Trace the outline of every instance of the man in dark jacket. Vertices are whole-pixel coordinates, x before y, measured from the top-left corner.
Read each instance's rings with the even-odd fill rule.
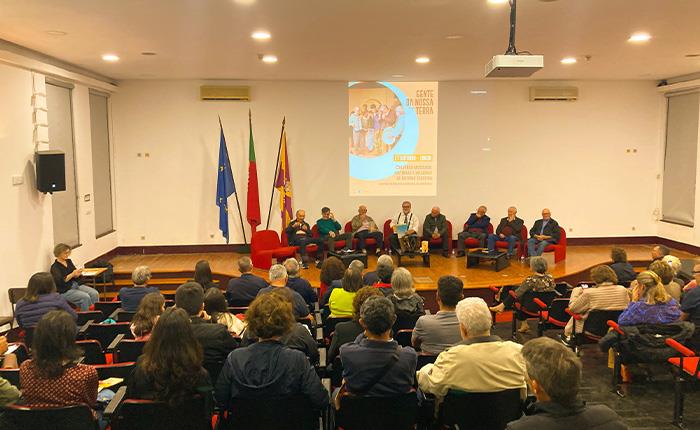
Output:
[[[245,256],[238,259],[238,265],[241,276],[237,278],[232,278],[229,282],[226,291],[226,296],[230,306],[248,306],[251,301],[256,297],[259,290],[268,286],[268,282],[264,279],[251,273],[253,266],[250,257]]]
[[[551,213],[549,209],[546,208],[542,210],[542,219],[536,221],[530,231],[530,238],[528,241],[528,256],[540,256],[548,245],[559,243],[561,233],[557,221],[551,218]]]
[[[533,405],[533,413],[508,424],[507,430],[575,430],[579,429],[594,430],[627,430],[627,426],[613,410],[604,405],[588,406],[577,398],[580,385],[582,368],[581,362],[570,349],[550,338],[541,337],[527,342],[522,349],[522,354],[525,360],[529,384],[536,396],[537,402]]]
[[[177,288],[175,298],[176,307],[184,309],[190,317],[193,331],[195,337],[201,345],[203,350],[203,367],[208,371],[212,381],[215,382],[222,365],[229,353],[238,346],[239,342],[230,335],[225,325],[212,323],[211,318],[204,310],[204,295],[203,288],[197,282],[188,282]]]
[[[488,232],[488,227],[490,223],[490,217],[486,215],[487,209],[484,205],[478,207],[477,211],[475,213],[471,213],[464,225],[464,229],[458,236],[458,251],[457,256],[460,257],[465,255],[465,240],[468,238],[473,238],[477,239],[481,248],[485,247],[485,244]]]
[[[308,268],[307,261],[307,246],[314,244],[318,246],[317,254],[317,258],[323,255],[323,240],[319,238],[313,238],[311,227],[305,220],[305,210],[297,210],[295,219],[291,221],[285,230],[289,245],[294,246],[298,246],[303,268]],[[320,261],[316,260],[316,265],[319,266]]]
[[[422,240],[441,239],[442,245],[442,255],[448,258],[449,242],[452,238],[448,236],[448,229],[446,217],[440,213],[440,208],[436,206],[432,208],[431,213],[427,215],[423,224],[423,231]]]
[[[299,273],[300,266],[297,260],[293,258],[288,258],[283,265],[285,267],[288,276],[286,286],[300,294],[306,303],[312,308],[313,304],[318,301],[318,295],[315,289],[313,288],[308,280],[301,277]]]
[[[510,258],[514,255],[515,245],[521,238],[521,233],[524,221],[516,216],[518,210],[512,206],[507,209],[508,216],[501,219],[496,229],[495,233],[489,234],[487,247],[490,253],[496,252],[496,241],[504,241],[508,243],[508,254]]]

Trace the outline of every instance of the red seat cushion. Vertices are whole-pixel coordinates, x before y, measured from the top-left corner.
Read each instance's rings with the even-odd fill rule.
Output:
[[[683,360],[683,368],[688,374],[695,375],[700,379],[700,375],[697,374],[698,365],[700,357],[684,357]],[[673,357],[668,359],[669,363],[673,364],[674,366],[679,367],[680,365],[680,357]]]

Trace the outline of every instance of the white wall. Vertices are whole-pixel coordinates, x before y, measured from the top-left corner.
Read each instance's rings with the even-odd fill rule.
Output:
[[[0,213],[0,235],[3,239],[3,245],[0,249],[0,260],[3,264],[0,274],[0,314],[7,315],[11,311],[6,289],[15,286],[25,286],[28,279],[35,272],[48,270],[52,260],[53,236],[51,196],[36,192],[35,179],[32,107],[31,102],[33,90],[31,72],[21,68],[0,64],[0,191],[2,206]],[[77,83],[72,95],[73,105],[78,194],[92,194],[92,167],[88,88]],[[81,198],[79,205],[79,221],[82,246],[75,249],[72,259],[79,265],[96,256],[113,249],[117,245],[116,234],[111,234],[95,240],[92,202],[83,202]],[[23,176],[24,184],[12,185],[13,175]]]
[[[438,194],[434,197],[412,198],[415,213],[423,217],[435,203],[458,225],[480,204],[486,204],[493,219],[503,216],[508,205],[518,205],[519,213],[530,225],[545,205],[551,208],[554,217],[576,237],[657,235],[654,213],[657,199],[662,97],[655,90],[652,81],[594,81],[558,83],[578,85],[581,94],[578,102],[528,102],[528,81],[480,81],[476,82],[442,82],[439,88]],[[307,208],[308,217],[315,221],[322,205],[329,205],[343,223],[351,217],[360,203],[368,204],[370,215],[380,222],[399,211],[401,198],[348,198],[346,138],[347,87],[345,82],[218,82],[251,86],[252,103],[198,101],[199,81],[124,81],[113,98],[113,111],[119,245],[136,245],[221,243],[215,197],[219,130],[216,116],[221,114],[241,204],[244,211],[247,182],[247,111],[252,107],[263,221],[266,217],[282,116],[287,116],[287,129],[295,208]],[[231,214],[232,243],[243,243],[236,211]],[[279,214],[275,197],[271,227],[279,229]],[[488,89],[488,95],[471,95],[469,89]]]

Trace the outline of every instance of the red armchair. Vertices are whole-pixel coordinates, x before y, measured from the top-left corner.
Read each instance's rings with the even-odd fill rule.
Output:
[[[280,259],[285,258],[294,257],[296,251],[296,247],[292,247],[281,244],[280,239],[275,230],[262,230],[254,233],[251,239],[251,259],[254,267],[266,270],[271,267],[273,258]]]
[[[312,228],[312,237],[316,238],[320,238],[320,234],[319,232],[316,224],[314,224]],[[335,249],[343,248],[345,245],[346,241],[344,240],[340,240],[335,242]]]
[[[527,228],[523,225],[521,231],[520,237],[516,243],[517,255],[518,258],[525,254],[525,247],[527,242],[528,236],[528,232]],[[508,242],[497,240],[496,243],[496,249],[508,249]]]
[[[554,252],[554,262],[557,263],[566,259],[566,233],[564,228],[559,227],[560,231],[560,239],[557,244],[549,245],[544,249],[544,252]]]
[[[384,224],[383,226],[384,242],[384,248],[388,250],[391,249],[390,242],[390,237],[393,233],[393,231],[391,227],[390,226],[392,220],[391,219],[387,219]]]
[[[465,239],[465,248],[469,249],[470,248],[474,248],[479,247],[479,243],[477,239],[475,238],[470,238],[472,237]],[[494,230],[492,223],[489,223],[489,225],[487,231],[487,236],[488,238],[488,234],[493,234]],[[466,221],[462,229],[466,228]],[[506,242],[506,246],[507,248],[507,244]]]
[[[447,225],[448,241],[448,252],[452,252],[453,245],[452,234],[452,225],[450,221],[446,220]],[[442,246],[442,238],[433,239],[431,238],[423,238],[423,240],[428,240],[429,244],[429,248],[431,246]]]
[[[374,238],[367,238],[365,242],[365,245],[367,249],[371,246],[375,247],[375,248],[380,246]],[[344,228],[344,232],[348,233],[352,232],[352,223],[353,222],[349,221],[345,224]],[[353,249],[357,249],[358,244],[358,240],[357,238],[353,238],[353,243],[352,247]]]

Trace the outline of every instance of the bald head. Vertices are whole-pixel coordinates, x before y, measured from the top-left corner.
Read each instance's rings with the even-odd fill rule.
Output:
[[[434,206],[431,210],[431,216],[434,217],[438,217],[440,214],[440,208],[436,206]]]
[[[551,217],[551,212],[548,208],[544,208],[542,211],[542,218],[545,220],[549,220]]]
[[[477,208],[477,212],[476,212],[480,217],[485,215],[487,211],[487,207],[482,205]]]

